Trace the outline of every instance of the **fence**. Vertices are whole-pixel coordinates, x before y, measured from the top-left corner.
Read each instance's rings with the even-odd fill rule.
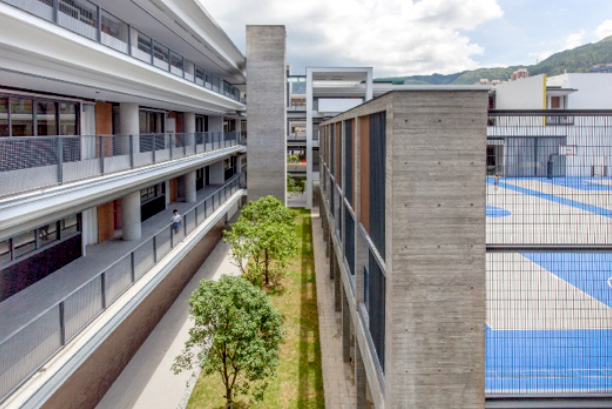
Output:
[[[94,177],[204,153],[237,145],[240,140],[247,139],[236,132],[226,133],[216,133],[115,135],[22,137],[0,138],[0,197],[35,189],[43,188],[86,179]]]
[[[546,397],[557,396],[582,397],[612,395],[612,244],[610,223],[612,216],[612,179],[607,174],[612,162],[612,112],[582,112],[578,111],[515,113],[493,111],[489,120],[487,152],[486,206],[487,218],[487,267],[486,396],[522,397]]]
[[[236,101],[240,102],[240,91],[235,87],[178,54],[115,16],[89,0],[0,0],[67,29],[71,31],[163,70]]]
[[[49,359],[78,334],[86,328],[88,324],[116,300],[185,238],[190,234],[240,189],[241,177],[237,176],[207,198],[193,207],[183,215],[183,225],[180,233],[174,234],[170,225],[166,226],[125,256],[115,261],[111,265],[84,284],[74,290],[60,301],[44,311],[0,342],[0,403],[34,373],[42,367]]]

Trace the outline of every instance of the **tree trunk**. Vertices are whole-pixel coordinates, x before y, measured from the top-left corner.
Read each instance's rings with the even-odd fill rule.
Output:
[[[226,388],[226,408],[229,409],[233,409],[232,390],[231,388]]]

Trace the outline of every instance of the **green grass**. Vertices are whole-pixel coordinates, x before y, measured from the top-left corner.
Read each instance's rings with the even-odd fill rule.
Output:
[[[248,397],[239,397],[234,407],[239,408],[283,409],[290,408],[303,409],[324,408],[324,400],[322,378],[315,277],[312,241],[312,230],[310,212],[305,209],[296,209],[296,231],[300,239],[298,254],[290,264],[283,280],[281,290],[270,293],[271,300],[283,315],[285,336],[279,349],[280,364],[277,370],[277,377],[271,380],[265,394],[264,401],[248,405]],[[187,409],[219,409],[224,407],[224,390],[220,375],[214,374],[209,376],[201,376],[197,383],[189,401]]]

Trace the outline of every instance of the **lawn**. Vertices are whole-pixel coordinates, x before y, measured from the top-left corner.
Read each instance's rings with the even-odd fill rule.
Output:
[[[234,407],[275,409],[296,408],[301,409],[324,408],[324,400],[322,379],[315,277],[312,241],[312,230],[310,212],[305,209],[296,209],[296,231],[299,237],[298,253],[289,266],[280,291],[270,293],[271,300],[283,315],[285,335],[279,349],[280,364],[277,370],[277,377],[271,380],[263,401],[249,405],[247,397],[239,397]],[[196,385],[189,401],[187,409],[220,409],[224,407],[224,389],[219,375],[214,374],[210,376],[201,376]]]

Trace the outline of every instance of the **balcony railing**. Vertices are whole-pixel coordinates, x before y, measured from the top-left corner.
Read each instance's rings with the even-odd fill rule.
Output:
[[[243,136],[236,132],[226,133],[212,133],[174,134],[167,133],[157,134],[123,135],[22,137],[0,138],[0,197],[37,189],[54,186],[117,172],[236,146]]]
[[[29,321],[0,341],[0,403],[84,329],[161,260],[175,247],[188,236],[241,188],[241,176],[237,175],[222,187],[184,213],[181,231],[175,234],[169,224],[154,234],[125,256],[115,261],[102,271],[80,286],[52,306],[40,312],[37,317]]]
[[[305,141],[306,139],[306,132],[294,132],[288,134],[287,139],[289,141]]]
[[[6,3],[51,22],[87,38],[163,70],[236,101],[241,102],[240,91],[235,87],[190,61],[123,21],[89,0],[0,0],[0,2]]]

